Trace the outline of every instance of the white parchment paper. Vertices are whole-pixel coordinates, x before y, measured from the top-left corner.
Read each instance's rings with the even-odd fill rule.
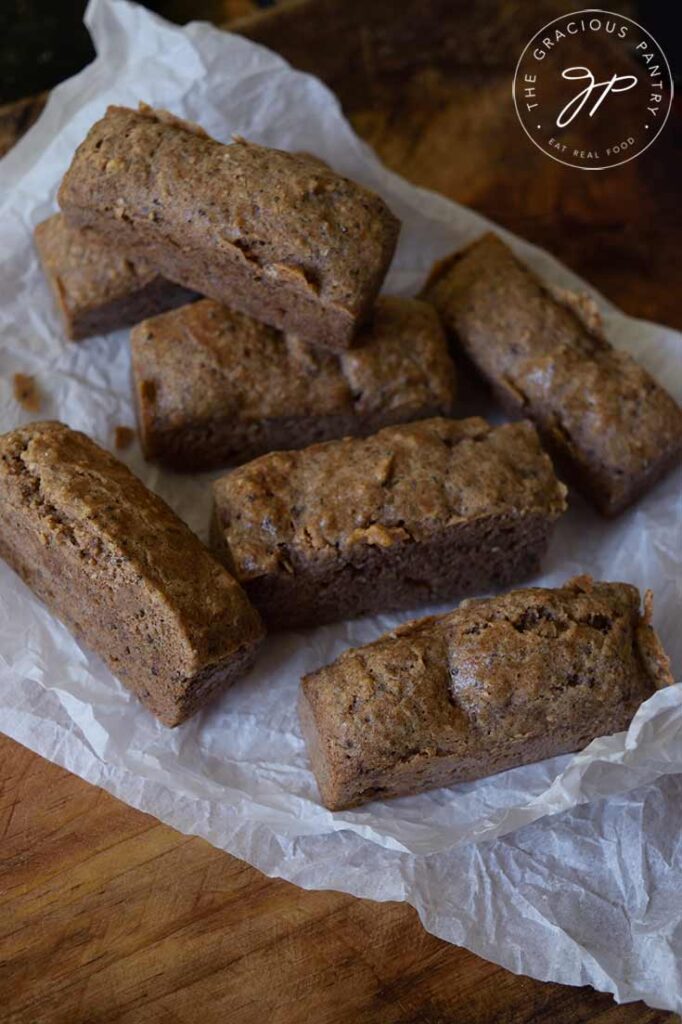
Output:
[[[380,900],[407,900],[416,907],[426,928],[521,973],[572,984],[590,983],[623,999],[643,998],[657,1007],[682,1009],[682,846],[680,839],[682,773],[682,684],[659,693],[642,706],[628,733],[596,740],[584,753],[514,770],[478,783],[334,814],[320,806],[295,714],[295,695],[301,674],[331,660],[348,645],[367,642],[411,615],[385,616],[271,638],[251,675],[179,730],[166,731],[121,687],[97,658],[81,648],[7,567],[0,562],[0,726],[9,736],[186,833],[194,833],[265,871],[310,888],[332,888]],[[490,225],[483,218],[386,171],[350,128],[329,90],[262,47],[196,22],[182,30],[123,0],[92,0],[86,16],[99,55],[92,65],[54,90],[42,118],[0,164],[0,431],[29,419],[12,397],[12,377],[17,371],[34,375],[45,397],[40,416],[59,418],[111,448],[115,425],[134,424],[128,382],[129,353],[125,331],[76,345],[64,340],[32,246],[32,228],[55,209],[55,192],[76,146],[109,103],[149,102],[201,123],[211,134],[228,142],[234,131],[263,144],[316,153],[339,171],[378,190],[403,222],[401,241],[385,290],[414,294],[434,259],[474,238]],[[559,529],[538,583],[553,585],[580,571],[655,589],[655,621],[680,679],[682,664],[682,486],[677,473],[617,522],[605,523],[576,498]],[[625,317],[596,296],[613,342],[630,350],[682,400],[682,335]],[[181,478],[146,465],[135,448],[123,458],[204,537],[208,526],[208,476]],[[519,253],[555,285],[589,288],[546,254],[501,231]]]

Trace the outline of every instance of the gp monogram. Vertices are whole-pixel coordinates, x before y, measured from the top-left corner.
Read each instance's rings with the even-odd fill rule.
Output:
[[[590,9],[564,15],[540,29],[526,46],[518,62],[513,83],[513,96],[517,115],[530,140],[550,157],[564,164],[586,170],[601,170],[619,165],[636,157],[652,144],[667,120],[673,96],[673,83],[668,62],[660,46],[644,28],[630,19],[601,10]]]

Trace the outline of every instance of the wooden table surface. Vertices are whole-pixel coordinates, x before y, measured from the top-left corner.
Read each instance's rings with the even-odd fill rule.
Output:
[[[20,1024],[213,1024],[299,1024],[491,1024],[669,1024],[678,1018],[637,1004],[617,1007],[610,996],[516,976],[425,933],[412,909],[403,904],[375,904],[336,893],[303,891],[259,872],[201,841],[177,833],[0,736],[0,1020]],[[491,0],[476,5],[460,0],[374,0],[295,0],[269,12],[252,14],[249,0],[175,5],[177,17],[208,17],[220,24],[236,13],[247,16],[231,27],[282,52],[293,64],[319,74],[338,92],[355,126],[388,164],[411,180],[466,203],[556,253],[629,312],[682,327],[678,249],[682,231],[679,196],[682,107],[678,101],[665,132],[647,154],[619,169],[588,175],[550,161],[531,146],[516,121],[510,98],[511,74],[520,49],[536,28],[579,3],[542,0],[532,5]],[[0,151],[8,149],[40,112],[41,98],[0,110]],[[611,1],[610,8],[628,14],[631,4]]]

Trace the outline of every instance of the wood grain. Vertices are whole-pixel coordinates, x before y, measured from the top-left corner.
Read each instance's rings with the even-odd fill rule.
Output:
[[[427,934],[405,904],[375,904],[335,893],[303,891],[269,878],[198,839],[182,836],[2,737],[0,740],[0,1017],[14,1024],[263,1024],[474,1024],[670,1024],[678,1018],[634,1004],[618,1008],[608,995],[520,978]],[[673,256],[682,232],[677,187],[680,177],[680,106],[651,153],[603,177],[560,167],[534,150],[513,118],[509,79],[520,43],[545,20],[583,2],[544,0],[534,4],[440,0],[362,0],[292,0],[274,11],[255,13],[250,0],[175,1],[175,15],[219,20],[245,14],[233,27],[328,81],[338,92],[356,127],[390,165],[410,179],[473,206],[561,256],[628,311],[682,326],[678,262]],[[0,153],[6,151],[31,124],[44,105],[44,95],[0,109]],[[611,8],[627,13],[631,4],[611,1]]]
[[[0,993],[1,1019],[17,1024],[209,1024],[216,1021],[238,1024],[297,1024],[313,1020],[320,1024],[531,1024],[589,1021],[600,1024],[668,1024],[675,1018],[637,1004],[618,1008],[607,995],[519,978],[424,932],[411,908],[396,903],[378,905],[331,892],[304,892],[285,882],[271,879],[198,839],[182,836],[11,742],[0,737]]]

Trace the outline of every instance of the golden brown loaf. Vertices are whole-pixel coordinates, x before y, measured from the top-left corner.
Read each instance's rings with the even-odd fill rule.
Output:
[[[466,601],[449,614],[412,621],[366,646],[347,650],[332,664],[303,678],[300,700],[301,719],[322,800],[333,811],[375,799],[403,795],[480,778],[516,766],[579,749],[595,737],[625,729],[642,701],[660,687],[672,683],[668,662],[650,622],[650,597],[642,615],[637,588],[624,583],[598,583],[581,576],[556,589],[530,588],[491,598]]]
[[[390,608],[413,607],[524,578],[538,568],[553,524],[565,508],[565,488],[558,482],[532,424],[524,422],[494,428],[478,417],[460,421],[437,418],[386,428],[367,438],[333,441],[296,451],[271,453],[238,468],[214,483],[213,547],[234,572],[269,625],[276,627],[308,626]]]
[[[282,329],[294,331],[314,343],[339,349],[350,346],[357,329],[369,314],[393,254],[400,224],[376,194],[334,173],[323,162],[238,140],[223,146],[197,128],[163,111],[109,107],[78,149],[59,191],[59,204],[73,226],[95,228],[105,239],[138,257],[144,257],[166,277]]]
[[[263,636],[261,620],[232,576],[215,560],[184,523],[124,465],[84,435],[56,422],[28,424],[0,437],[0,554],[82,642],[100,655],[110,668],[165,725],[178,725],[217,692],[246,671]]]
[[[140,435],[145,456],[175,468],[193,470],[243,462],[271,450],[296,448],[335,437],[370,433],[388,424],[452,412],[454,400],[454,369],[440,321],[432,306],[417,300],[388,297],[378,299],[371,321],[361,332],[361,346],[338,354],[322,350],[208,299],[143,322],[131,332],[133,379]]]
[[[488,234],[468,248],[436,265],[422,295],[435,305],[454,342],[461,347],[492,386],[508,412],[533,418],[562,469],[605,515],[617,514],[667,472],[682,456],[682,412],[672,397],[628,354],[615,349],[568,306],[557,300],[496,235]]]

